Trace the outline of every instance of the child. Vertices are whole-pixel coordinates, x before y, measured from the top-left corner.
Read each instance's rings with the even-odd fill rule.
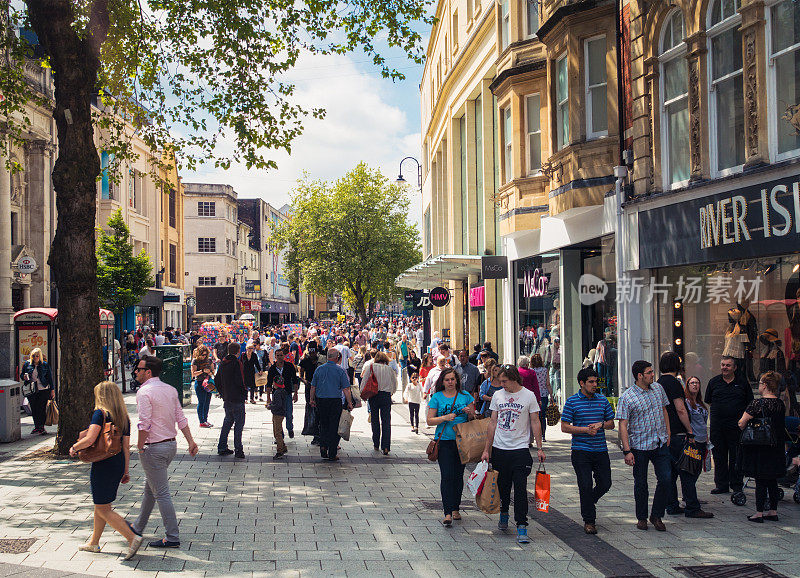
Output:
[[[422,395],[421,386],[419,382],[419,373],[415,371],[411,374],[409,383],[405,392],[405,396],[408,402],[412,431],[417,434],[419,434],[419,411],[422,399]]]

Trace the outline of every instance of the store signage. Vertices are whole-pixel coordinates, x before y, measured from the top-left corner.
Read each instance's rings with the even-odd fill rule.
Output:
[[[25,256],[18,260],[16,267],[17,271],[24,274],[31,274],[37,270],[37,263],[33,258],[29,256]]]
[[[525,270],[524,275],[523,295],[525,298],[542,297],[546,295],[549,283],[549,278],[541,269],[537,268],[533,270]]]
[[[506,256],[483,256],[481,259],[481,274],[483,279],[504,279],[508,277],[508,261]]]
[[[245,293],[261,293],[261,285],[259,280],[245,280]]]
[[[190,296],[186,298],[186,305],[189,307],[195,307],[196,303],[196,299],[192,296]]]
[[[165,293],[163,297],[163,302],[166,303],[180,303],[180,295],[176,294],[169,293]]]
[[[485,286],[478,286],[470,289],[469,296],[469,306],[472,308],[481,307],[485,307]]]
[[[449,303],[450,299],[450,295],[449,291],[445,288],[441,287],[436,287],[430,291],[429,299],[431,304],[436,307],[441,307],[445,306]]]
[[[241,311],[249,311],[258,312],[262,309],[261,305],[261,301],[251,300],[241,300]]]
[[[693,263],[726,261],[795,252],[800,244],[800,177],[794,176],[718,194],[692,199],[639,213],[639,267],[653,268]]]

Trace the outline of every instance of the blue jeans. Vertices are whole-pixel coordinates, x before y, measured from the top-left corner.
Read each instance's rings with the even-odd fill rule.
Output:
[[[558,403],[558,397],[561,387],[560,363],[558,366],[554,365],[550,365],[549,374],[550,382],[553,393],[554,398],[553,402]]]
[[[440,487],[444,515],[449,515],[454,511],[460,510],[461,499],[463,491],[463,476],[465,467],[461,462],[455,440],[439,440],[438,462],[441,476]]]
[[[286,399],[286,410],[285,421],[288,432],[293,432],[293,399],[292,395],[288,395]]]
[[[546,414],[549,400],[549,396],[546,395],[541,398],[539,417],[541,426],[541,430],[543,441],[545,438],[545,434],[547,425]],[[533,439],[533,432],[530,433]]]
[[[243,452],[242,437],[245,419],[245,403],[224,403],[225,417],[221,428],[220,437],[218,443],[218,451],[224,450],[228,449],[228,438],[230,430],[233,426],[234,432],[234,447],[236,452]]]
[[[208,415],[210,407],[210,403],[212,398],[212,393],[206,391],[196,380],[195,385],[195,392],[198,400],[197,407],[197,413],[200,424],[207,422]]]
[[[653,498],[651,516],[657,518],[663,518],[668,501],[672,467],[669,447],[663,444],[660,448],[649,450],[631,449],[635,460],[633,468],[635,508],[637,520],[647,520],[647,516],[649,493],[647,476],[649,463],[652,462],[657,479],[657,483]]]

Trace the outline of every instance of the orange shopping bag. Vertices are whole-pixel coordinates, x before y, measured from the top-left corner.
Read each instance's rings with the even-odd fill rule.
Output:
[[[549,511],[550,495],[550,475],[546,473],[544,463],[540,463],[540,464],[536,474],[535,491],[535,502],[537,510],[546,513]]]

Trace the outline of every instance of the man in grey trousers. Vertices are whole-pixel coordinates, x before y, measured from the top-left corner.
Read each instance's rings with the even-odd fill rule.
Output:
[[[138,447],[140,462],[146,475],[146,483],[143,494],[140,514],[135,523],[130,525],[132,531],[141,537],[156,501],[159,507],[167,537],[148,543],[151,548],[176,548],[180,546],[178,523],[169,488],[168,469],[177,452],[176,429],[180,429],[187,441],[190,455],[195,456],[199,449],[193,438],[175,388],[158,379],[162,368],[162,360],[152,356],[144,356],[135,367],[135,377],[142,385],[137,393],[138,419]]]

